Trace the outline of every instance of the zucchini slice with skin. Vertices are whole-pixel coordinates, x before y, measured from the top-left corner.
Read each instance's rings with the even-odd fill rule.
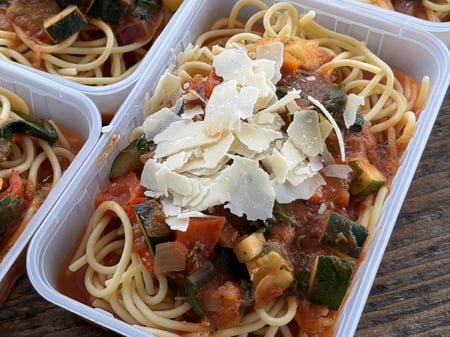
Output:
[[[339,255],[342,255],[354,258],[359,258],[368,234],[367,228],[343,215],[340,214],[333,211],[328,211],[325,217],[325,226],[320,241],[321,243],[330,247]]]
[[[48,19],[44,23],[44,27],[49,35],[53,42],[58,43],[77,33],[87,26],[87,21],[83,14],[80,10],[76,5],[70,5],[64,9],[56,15]]]
[[[347,259],[334,256],[316,256],[311,270],[307,295],[308,298],[311,302],[325,305],[331,310],[338,310],[344,299],[350,285],[351,280],[355,263],[352,259]]]
[[[111,24],[117,24],[120,20],[124,14],[127,8],[126,2],[122,0],[94,0],[87,13],[89,16],[102,19],[105,22]]]
[[[142,169],[143,165],[140,160],[140,156],[148,152],[149,150],[149,145],[144,135],[140,136],[142,137],[137,138],[131,142],[128,146],[120,151],[114,160],[110,172],[109,177],[111,180],[126,174],[132,171],[138,173]]]
[[[350,193],[354,195],[359,195],[364,196],[375,192],[386,183],[386,178],[374,165],[370,163],[368,159],[363,157],[359,158],[355,158],[349,161],[350,166],[355,170],[355,174],[352,181],[350,185]]]

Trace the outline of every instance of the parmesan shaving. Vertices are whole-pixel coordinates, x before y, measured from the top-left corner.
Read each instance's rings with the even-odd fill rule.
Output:
[[[317,100],[310,96],[308,96],[308,100],[313,103],[316,107],[318,107],[320,110],[327,118],[329,120],[335,131],[339,146],[342,161],[345,161],[345,145],[344,141],[343,136],[339,127],[336,122],[332,116],[323,105]]]
[[[365,101],[363,96],[350,93],[347,97],[346,107],[345,108],[343,113],[344,121],[346,127],[349,128],[355,123],[357,110],[359,105],[364,105]]]

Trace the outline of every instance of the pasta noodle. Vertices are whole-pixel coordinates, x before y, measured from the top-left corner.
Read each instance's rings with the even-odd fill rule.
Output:
[[[4,88],[0,88],[0,205],[0,258],[2,258],[15,242],[47,196],[51,190],[60,179],[64,171],[73,159],[81,144],[81,139],[71,135],[67,138],[67,131],[62,132],[60,127],[51,121],[46,121],[32,117],[32,113],[26,102],[18,95]],[[56,134],[56,138],[45,138],[49,135]]]
[[[428,0],[416,1],[394,0],[359,0],[366,3],[374,4],[387,9],[393,10],[417,17],[422,19],[427,20],[434,22],[446,22],[450,20],[450,0]]]
[[[425,76],[420,84],[405,74],[393,70],[362,43],[351,37],[327,29],[316,22],[313,10],[300,15],[292,4],[282,2],[269,6],[259,0],[241,0],[236,3],[228,17],[219,20],[177,57],[176,65],[162,77],[154,92],[144,103],[144,124],[132,131],[133,145],[145,138],[147,150],[140,154],[136,167],[116,175],[97,197],[95,210],[61,284],[63,292],[76,297],[74,293],[64,289],[64,284],[76,274],[82,277],[89,297],[81,300],[112,312],[127,323],[143,325],[157,336],[254,336],[329,336],[340,308],[310,299],[314,273],[313,260],[322,254],[333,255],[333,251],[315,241],[330,209],[340,212],[359,223],[370,234],[375,228],[400,158],[414,132],[417,118],[427,96],[429,79]],[[366,194],[345,194],[354,182],[349,176],[349,163],[361,156],[369,160],[386,178],[382,186]],[[348,110],[354,109],[365,119],[360,131],[354,132],[344,126],[323,94],[323,82],[342,89],[346,96],[345,119]],[[230,275],[221,269],[220,257],[230,248],[247,271],[253,295],[249,308],[232,306],[247,301],[234,280],[239,271],[236,264]],[[302,119],[318,127],[314,140],[303,148],[300,140],[293,148],[287,138],[296,136],[294,127],[302,129],[304,139],[309,130],[296,120],[307,115],[310,119]],[[261,175],[275,186],[281,181],[292,180],[283,186],[291,192],[274,189],[277,197],[273,212],[265,213],[265,201],[271,194]],[[303,149],[301,157],[308,157],[308,163],[291,171],[278,159],[295,160],[288,155],[298,146]],[[266,96],[262,95],[264,78],[253,79],[258,73],[259,67],[269,72],[274,67],[281,71],[271,73],[273,84]],[[285,280],[293,275],[295,269],[298,276],[306,271],[310,288],[305,293],[301,285],[285,286]],[[315,164],[331,173],[300,178],[300,172],[308,172]],[[242,8],[249,5],[256,7],[254,15],[244,22],[238,19]],[[203,166],[210,162],[222,146],[227,148],[216,166]],[[294,183],[300,184],[302,194],[310,187],[314,190],[305,197],[297,196]],[[239,95],[239,91],[219,91],[229,85],[239,87],[241,93],[246,90],[247,96]],[[162,243],[144,244],[148,233],[151,238],[167,239]],[[244,197],[235,203],[230,196],[237,188]],[[217,237],[211,249],[205,236],[214,236],[217,230]],[[258,87],[260,95],[248,103],[254,87]],[[114,161],[114,167],[121,157],[135,148],[128,148]],[[301,89],[292,85],[292,78],[298,83],[307,83]],[[274,96],[275,86],[286,95]],[[189,129],[200,126],[199,132],[189,134]],[[252,63],[253,72],[240,65]],[[237,110],[245,117],[232,119]],[[170,251],[170,258],[163,258],[165,249]],[[180,125],[172,135],[169,131],[175,125]],[[201,284],[192,290],[188,283]],[[260,224],[269,221],[269,230]],[[171,121],[165,126],[161,116]],[[248,113],[246,106],[252,104],[253,110]],[[181,267],[175,265],[180,260],[186,264]],[[261,166],[272,174],[261,173]],[[260,138],[251,136],[264,131]],[[192,248],[190,234],[196,243]],[[309,247],[299,253],[298,247]],[[318,143],[320,150],[311,151]],[[145,212],[138,211],[144,204]],[[271,263],[278,267],[270,270]]]
[[[47,1],[41,4],[35,1],[26,4],[19,0],[13,2],[5,7],[0,6],[0,17],[5,24],[0,29],[0,57],[17,62],[84,85],[100,86],[113,84],[122,80],[132,73],[145,55],[149,47],[178,7],[181,1],[149,1],[162,4],[158,13],[147,19],[141,19],[150,28],[141,28],[134,18],[130,19],[127,13],[119,24],[109,24],[101,19],[86,15],[87,26],[79,32],[75,33],[63,41],[56,43],[47,42],[40,39],[41,32],[36,33],[23,29],[19,23],[23,16],[19,17],[18,24],[8,13],[8,8],[17,2],[19,6],[29,6],[32,13],[34,6],[39,15],[31,14],[28,19],[31,26],[34,21],[38,22],[45,11],[40,10],[40,6],[46,6]],[[120,31],[127,31],[136,30],[127,34],[135,36],[132,40],[121,41]],[[149,30],[143,35],[144,29]]]

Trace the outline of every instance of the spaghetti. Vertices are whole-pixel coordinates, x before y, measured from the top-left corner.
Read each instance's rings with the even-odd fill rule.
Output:
[[[360,0],[360,1],[373,4],[388,9],[397,11],[402,13],[420,18],[426,20],[436,22],[446,22],[450,20],[450,0],[425,0],[419,1],[397,0]]]
[[[228,17],[220,20],[177,57],[177,65],[162,77],[153,94],[144,104],[145,123],[133,131],[131,145],[117,156],[110,174],[110,181],[96,199],[96,207],[80,245],[60,283],[62,291],[91,305],[111,312],[124,321],[144,326],[157,336],[239,336],[243,335],[330,336],[349,284],[353,272],[362,258],[363,245],[348,249],[326,242],[328,226],[335,226],[338,218],[370,235],[377,222],[400,158],[414,132],[416,121],[428,93],[428,77],[419,85],[407,75],[393,70],[362,43],[348,36],[331,31],[315,22],[313,10],[300,15],[291,4],[282,2],[269,6],[258,0],[244,0],[236,3]],[[337,303],[315,287],[322,282],[318,270],[325,267],[317,261],[323,259],[327,263],[338,263],[342,279],[328,293],[343,295]],[[375,188],[361,193],[354,162],[366,162],[380,176]],[[76,277],[81,277],[88,296],[83,298],[64,287]],[[259,9],[244,23],[237,18],[247,4]]]
[[[71,135],[66,136],[53,121],[47,121],[33,116],[29,107],[23,99],[16,94],[0,87],[0,222],[1,226],[0,237],[0,258],[2,258],[15,242],[38,209],[48,194],[58,181],[82,144],[80,139]]]
[[[69,8],[62,4],[71,2],[60,2],[52,0],[40,1],[29,1],[15,0],[6,5],[0,5],[0,16],[2,24],[0,28],[0,57],[20,63],[70,80],[85,85],[93,85],[97,86],[113,84],[122,80],[132,73],[145,55],[152,42],[156,38],[180,3],[180,1],[134,1],[129,3],[119,21],[109,22],[107,14],[100,13],[101,17],[97,17],[81,4],[82,15],[86,21],[86,25],[81,29],[63,40],[55,42],[50,40],[43,26],[45,21],[57,16],[61,8]],[[145,5],[150,8],[145,12],[141,8]],[[117,9],[109,10],[115,15]],[[65,27],[71,27],[70,21]]]

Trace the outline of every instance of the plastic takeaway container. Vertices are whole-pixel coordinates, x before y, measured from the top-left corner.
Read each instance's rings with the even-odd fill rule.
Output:
[[[149,332],[138,326],[125,323],[104,310],[92,308],[62,294],[58,289],[58,274],[76,243],[76,238],[80,237],[94,209],[94,198],[107,180],[111,164],[119,150],[127,146],[131,129],[143,122],[142,109],[145,96],[153,91],[158,79],[175,58],[176,53],[182,50],[202,32],[206,30],[214,20],[229,13],[233,1],[203,1],[191,2],[191,5],[168,31],[166,45],[173,47],[158,53],[157,66],[148,68],[111,123],[109,132],[103,135],[87,163],[79,173],[64,198],[59,199],[58,203],[32,240],[27,254],[27,266],[30,279],[37,291],[46,299],[90,321],[127,336],[148,336]],[[362,12],[357,17],[344,5],[324,0],[304,0],[294,3],[300,13],[312,9],[316,11],[316,21],[329,28],[367,42],[368,47],[392,66],[408,73],[419,79],[426,75],[430,77],[430,95],[420,119],[416,132],[404,156],[400,169],[392,185],[392,189],[372,239],[367,247],[366,257],[355,276],[349,295],[335,327],[335,336],[348,337],[353,335],[399,212],[446,92],[450,79],[449,51],[442,42],[431,34],[410,29]],[[398,57],[398,50],[413,56],[408,58]],[[82,186],[78,181],[85,182]]]
[[[339,0],[344,3],[345,3],[349,6],[349,10],[359,13],[360,9],[371,12],[373,16],[380,17],[384,17],[386,20],[396,22],[401,25],[409,27],[412,29],[428,31],[436,36],[440,39],[450,48],[450,21],[442,22],[435,22],[411,16],[403,13],[388,9],[359,0]]]
[[[72,89],[63,87],[42,77],[9,63],[0,63],[0,87],[12,91],[25,100],[35,115],[47,119],[52,119],[59,125],[73,132],[84,140],[84,144],[69,166],[25,228],[13,246],[6,254],[0,263],[0,285],[6,287],[8,272],[22,253],[34,233],[51,211],[56,202],[61,196],[94,147],[101,133],[101,120],[98,110],[91,100],[84,95]]]
[[[28,69],[60,84],[74,89],[83,93],[93,100],[107,122],[114,115],[144,71],[157,55],[156,49],[158,45],[164,44],[168,37],[165,29],[163,29],[157,38],[153,42],[151,47],[135,69],[127,76],[115,83],[101,86],[96,86],[78,83],[60,76],[48,73],[34,68],[19,64],[20,67]],[[179,14],[177,10],[167,25],[171,25],[171,21]],[[12,62],[14,61],[5,60],[0,58],[0,62]],[[185,4],[183,3],[178,10],[181,11]]]

